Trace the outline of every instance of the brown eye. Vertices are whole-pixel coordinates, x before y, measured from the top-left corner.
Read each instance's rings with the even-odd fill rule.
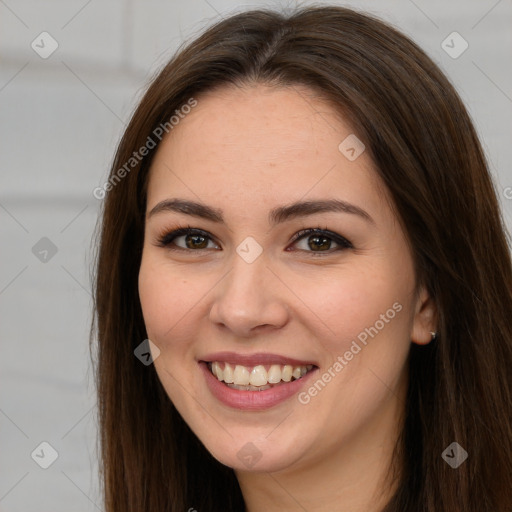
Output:
[[[350,242],[340,235],[326,230],[309,228],[311,229],[302,230],[293,237],[294,245],[298,245],[297,242],[301,242],[302,246],[298,250],[309,252],[319,253],[326,252],[330,253],[341,250],[354,247]],[[332,248],[333,243],[338,247]]]
[[[202,249],[206,248],[208,244],[207,239],[208,238],[201,235],[193,234],[185,235],[181,237],[177,237],[177,239],[184,238],[187,248],[192,249]]]
[[[180,250],[202,250],[212,248],[218,248],[218,246],[214,247],[208,247],[208,243],[213,241],[209,235],[201,230],[190,228],[180,228],[166,234],[159,239],[159,245],[163,247]]]
[[[326,253],[330,254],[334,252],[353,247],[349,241],[340,235],[318,228],[315,229],[311,228],[298,232],[293,238],[294,245],[298,245],[298,241],[304,245],[298,249],[301,251],[316,254]],[[207,232],[194,228],[179,228],[161,236],[158,242],[159,246],[175,250],[188,250],[193,251],[209,249],[220,249]],[[209,246],[209,242],[215,246]]]

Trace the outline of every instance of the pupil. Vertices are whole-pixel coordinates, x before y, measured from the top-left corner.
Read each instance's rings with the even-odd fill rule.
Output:
[[[315,236],[310,238],[310,240],[314,240],[315,247],[318,248],[322,248],[328,249],[329,244],[329,240],[327,237],[323,236]],[[323,243],[318,244],[318,240],[323,240]],[[311,244],[310,245],[311,248],[314,248]]]
[[[204,248],[203,246],[206,238],[201,235],[189,235],[187,238],[187,244],[188,248]],[[199,239],[200,241],[201,242],[197,243],[196,243]],[[189,241],[194,240],[191,242]]]

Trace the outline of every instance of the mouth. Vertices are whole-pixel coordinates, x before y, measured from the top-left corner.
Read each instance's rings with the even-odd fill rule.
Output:
[[[214,376],[227,387],[240,391],[263,391],[283,385],[301,379],[310,372],[316,369],[316,365],[310,364],[280,364],[276,362],[272,364],[264,364],[248,365],[236,364],[225,361],[204,361],[209,371]]]
[[[313,360],[301,360],[275,354],[266,353],[246,354],[225,351],[206,354],[197,360],[205,378],[206,385],[213,397],[223,404],[231,408],[250,412],[263,411],[289,401],[294,396],[310,382],[319,371],[319,366]]]

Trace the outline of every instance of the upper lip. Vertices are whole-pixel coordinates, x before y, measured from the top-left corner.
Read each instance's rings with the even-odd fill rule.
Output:
[[[278,364],[282,365],[303,366],[311,365],[318,366],[315,362],[308,360],[301,360],[282,355],[267,353],[243,354],[226,351],[221,352],[217,352],[205,355],[198,360],[208,362],[226,362],[232,364],[236,364],[249,367],[259,365]]]

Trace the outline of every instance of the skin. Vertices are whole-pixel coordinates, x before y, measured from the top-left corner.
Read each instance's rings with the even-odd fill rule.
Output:
[[[350,162],[337,147],[354,130],[326,103],[305,87],[272,88],[259,84],[240,88],[226,87],[200,96],[197,105],[160,144],[150,171],[147,199],[147,213],[163,199],[180,198],[198,201],[223,211],[224,224],[167,210],[147,217],[143,254],[139,277],[139,292],[148,336],[162,352],[154,364],[161,382],[180,414],[216,459],[235,469],[249,511],[378,511],[389,496],[394,484],[385,482],[401,416],[408,379],[406,364],[411,343],[428,344],[435,326],[435,306],[424,289],[417,289],[412,259],[401,227],[390,206],[390,200],[367,151]],[[268,410],[243,412],[221,404],[210,392],[196,361],[209,352],[226,350],[247,354],[266,352],[317,362],[321,376],[344,354],[360,333],[377,322],[397,302],[402,308],[307,405],[293,397]],[[345,200],[367,211],[374,223],[350,213],[323,212],[271,226],[267,219],[270,209],[297,201],[334,198]],[[183,235],[173,241],[182,251],[158,246],[158,238],[177,226],[200,228],[211,235],[206,248],[188,249]],[[335,240],[323,252],[311,243],[312,234],[292,243],[292,236],[302,229],[319,227],[337,233],[350,241],[354,246],[337,251]],[[264,252],[250,265],[235,250],[248,235],[256,239]],[[250,441],[262,456],[250,469],[236,455]]]

